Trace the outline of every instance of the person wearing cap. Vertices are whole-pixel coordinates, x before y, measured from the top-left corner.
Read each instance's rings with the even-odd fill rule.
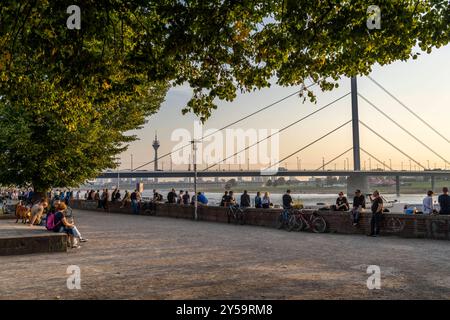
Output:
[[[361,212],[366,208],[365,203],[365,197],[358,188],[355,192],[355,195],[353,201],[352,213],[353,219],[353,226],[357,226],[358,225]]]
[[[433,212],[433,194],[434,194],[432,190],[430,190],[427,192],[427,196],[423,199],[423,214],[432,214]]]

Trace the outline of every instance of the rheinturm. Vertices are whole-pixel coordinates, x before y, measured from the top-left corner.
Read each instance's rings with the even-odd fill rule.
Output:
[[[159,140],[158,140],[157,136],[157,132],[155,132],[155,138],[152,145],[154,149],[154,171],[158,171],[158,149],[160,146]]]

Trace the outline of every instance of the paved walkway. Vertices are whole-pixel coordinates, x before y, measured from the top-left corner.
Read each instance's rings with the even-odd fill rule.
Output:
[[[374,238],[356,235],[314,234],[306,232],[294,233],[252,226],[241,226],[166,218],[74,211],[80,230],[90,241],[80,249],[73,249],[66,253],[41,254],[0,257],[0,298],[7,299],[187,299],[231,298],[260,299],[340,299],[349,298],[388,299],[450,298],[450,241],[407,239],[388,237]],[[78,265],[81,269],[81,290],[68,290],[66,286],[66,270],[69,265]],[[378,265],[381,269],[381,290],[367,290],[367,265]]]

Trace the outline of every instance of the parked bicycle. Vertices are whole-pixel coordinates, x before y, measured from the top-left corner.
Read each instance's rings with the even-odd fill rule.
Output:
[[[311,230],[316,233],[322,233],[326,231],[327,225],[325,219],[316,212],[307,213],[303,210],[295,210],[293,214],[290,216],[288,224],[288,231],[294,231]]]
[[[245,209],[244,209],[238,205],[232,205],[228,207],[227,212],[228,223],[230,223],[232,219],[235,224],[236,224],[240,223],[241,225],[245,224]]]
[[[289,228],[289,222],[293,213],[294,209],[284,209],[280,214],[278,218],[277,224],[277,228],[280,229],[285,229],[290,231]]]

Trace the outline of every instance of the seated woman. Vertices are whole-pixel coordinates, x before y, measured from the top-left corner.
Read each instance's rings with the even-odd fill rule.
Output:
[[[262,199],[262,208],[270,208],[271,204],[270,197],[268,192],[265,192],[265,193]]]
[[[82,238],[80,233],[76,227],[74,223],[70,223],[66,218],[65,213],[67,206],[64,202],[59,202],[56,207],[56,211],[54,219],[54,224],[55,226],[53,230],[55,232],[64,232],[68,235],[71,248],[80,248],[79,243],[78,245],[78,240],[83,241],[87,240]]]

